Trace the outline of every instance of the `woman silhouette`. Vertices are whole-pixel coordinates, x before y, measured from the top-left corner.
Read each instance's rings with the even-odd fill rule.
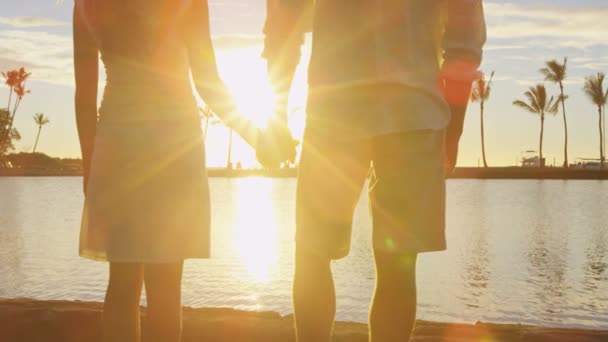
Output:
[[[75,100],[77,124],[83,158],[85,201],[79,248],[81,257],[110,261],[109,282],[105,299],[103,320],[104,341],[136,341],[140,339],[139,307],[141,288],[146,283],[148,336],[159,341],[179,341],[181,333],[181,283],[183,260],[189,258],[208,258],[210,254],[210,208],[203,142],[200,121],[190,79],[191,73],[196,90],[213,111],[252,145],[256,145],[258,134],[250,122],[235,114],[235,106],[218,74],[209,29],[208,4],[203,0],[76,0],[74,12],[74,51],[76,90]],[[106,70],[106,82],[99,112],[97,108],[99,54]]]

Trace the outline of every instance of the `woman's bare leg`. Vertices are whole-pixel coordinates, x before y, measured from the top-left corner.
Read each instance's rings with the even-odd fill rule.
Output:
[[[183,262],[175,262],[177,263],[157,264],[145,264],[144,269],[144,279],[146,291],[147,305],[147,322],[146,337],[147,341],[170,342],[178,342],[181,340],[182,320],[181,314],[182,310],[181,303],[181,283],[183,266]]]
[[[140,342],[140,316],[139,307],[143,278],[143,265],[135,263],[118,263],[110,262],[109,282],[105,298],[103,316],[103,342]]]

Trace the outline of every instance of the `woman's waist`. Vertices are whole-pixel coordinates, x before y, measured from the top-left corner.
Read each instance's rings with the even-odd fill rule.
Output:
[[[198,108],[194,99],[151,99],[146,102],[112,98],[113,99],[104,98],[99,110],[100,116],[100,121],[109,122],[128,122],[151,121],[186,121],[199,120]]]

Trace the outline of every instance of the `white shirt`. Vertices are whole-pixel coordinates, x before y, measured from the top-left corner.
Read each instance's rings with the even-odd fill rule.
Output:
[[[264,30],[266,37],[265,55],[268,59],[290,54],[283,51],[301,45],[303,33],[308,29],[309,17],[314,17],[312,27],[312,50],[309,68],[309,92],[307,129],[312,128],[317,132],[353,138],[360,138],[414,130],[445,128],[450,120],[449,108],[442,94],[442,80],[446,78],[473,81],[478,75],[477,69],[481,63],[483,46],[487,37],[482,0],[316,0],[268,0],[268,16]]]

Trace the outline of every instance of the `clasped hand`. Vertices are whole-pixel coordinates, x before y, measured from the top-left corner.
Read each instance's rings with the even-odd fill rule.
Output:
[[[296,149],[298,143],[292,136],[287,126],[283,123],[273,120],[267,127],[266,129],[260,131],[258,137],[256,147],[256,156],[259,162],[266,168],[274,168],[279,167],[281,163],[288,162],[295,163]]]

